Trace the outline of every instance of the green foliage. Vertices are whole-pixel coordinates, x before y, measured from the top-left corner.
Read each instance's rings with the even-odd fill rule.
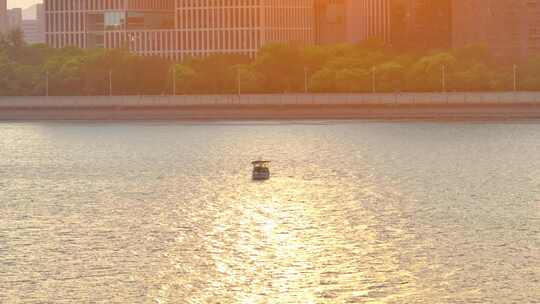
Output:
[[[437,53],[431,55],[425,56],[419,59],[408,68],[406,89],[412,91],[440,91],[442,87],[442,80],[443,66],[451,70],[456,64],[456,59],[451,53]]]
[[[393,61],[389,61],[379,65],[375,68],[376,78],[376,86],[378,90],[387,91],[393,91],[391,90],[401,91],[403,86],[405,71],[406,71],[405,67],[401,64]]]
[[[303,48],[294,45],[290,46],[279,44],[271,44],[262,48],[258,56],[253,65],[256,72],[263,75],[262,82],[263,87],[272,92],[286,92],[301,91],[304,86],[304,70],[306,66],[306,62],[302,55]]]
[[[337,73],[335,70],[328,68],[323,68],[315,73],[311,78],[311,87],[312,91],[319,92],[332,92],[336,91],[336,85]]]
[[[451,82],[449,85],[450,88],[457,91],[488,91],[497,88],[493,73],[484,63],[474,62],[469,66],[465,68],[460,69],[451,74],[450,77]]]
[[[183,64],[178,64],[173,67],[174,71],[174,77],[176,81],[176,92],[182,94],[186,94],[191,93],[190,89],[192,88],[197,76],[195,70],[188,66]]]
[[[185,61],[184,65],[192,70],[194,73],[185,93],[206,94],[231,93],[236,92],[238,72],[239,65],[241,65],[249,63],[249,58],[241,55],[211,55],[204,58],[192,58]]]
[[[521,89],[528,90],[538,90],[540,87],[540,54],[530,58],[525,67],[520,73],[520,82],[519,84]]]
[[[438,52],[410,53],[401,53],[389,48],[379,41],[373,39],[357,45],[342,44],[327,46],[311,46],[272,44],[263,47],[255,58],[240,55],[218,54],[200,58],[188,58],[179,63],[156,57],[134,55],[123,49],[111,50],[98,49],[84,50],[75,48],[53,49],[43,45],[25,45],[20,32],[15,31],[0,37],[0,95],[44,95],[46,90],[45,85],[49,79],[49,94],[54,95],[105,95],[109,93],[109,80],[113,85],[113,95],[171,94],[175,84],[177,94],[235,94],[240,86],[242,93],[268,93],[303,92],[306,81],[311,92],[370,92],[375,88],[377,92],[428,91],[442,91],[443,69],[445,73],[446,87],[448,91],[488,91],[509,90],[513,88],[513,65],[496,63],[485,46],[469,46],[461,49]],[[532,57],[518,69],[519,88],[525,90],[540,90],[540,55]]]

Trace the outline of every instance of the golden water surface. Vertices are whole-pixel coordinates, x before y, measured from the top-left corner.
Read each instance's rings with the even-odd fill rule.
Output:
[[[540,303],[540,124],[531,123],[515,124],[483,123],[363,123],[357,122],[246,123],[0,123],[0,303]],[[266,182],[250,181],[250,162],[260,157],[272,160],[272,178]]]

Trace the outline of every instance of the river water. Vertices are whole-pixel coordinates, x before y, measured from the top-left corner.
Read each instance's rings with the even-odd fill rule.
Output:
[[[540,123],[281,122],[191,123],[42,123],[0,123],[0,303],[540,303]],[[250,161],[260,157],[272,160],[272,179],[266,182],[250,181]]]

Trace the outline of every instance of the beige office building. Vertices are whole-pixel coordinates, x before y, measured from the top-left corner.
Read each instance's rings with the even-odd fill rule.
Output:
[[[7,23],[7,0],[0,0],[0,34],[6,31],[8,26]]]
[[[83,48],[127,48],[133,52],[144,55],[156,55],[172,59],[180,60],[190,56],[203,56],[216,53],[230,53],[254,56],[261,46],[273,42],[282,42],[307,44],[314,42],[314,11],[313,0],[154,0],[150,1],[138,0],[45,0],[46,30],[46,42],[53,47],[76,46]]]
[[[45,24],[44,9],[42,4],[36,4],[35,8],[36,10],[36,14],[34,19],[29,19],[25,20],[23,19],[21,24],[21,28],[25,42],[29,44],[45,43]]]
[[[15,8],[7,10],[7,30],[12,31],[10,30],[14,30],[21,29],[22,21],[22,9],[20,8]]]
[[[316,0],[315,15],[316,13],[315,23],[316,41],[320,44],[353,43],[357,43],[371,38],[375,38],[388,43],[391,37],[390,20],[391,0]]]
[[[488,46],[496,57],[509,60],[518,60],[536,54],[540,54],[540,0],[493,0],[489,1],[479,0],[453,0],[453,47],[461,47],[473,44],[484,44]]]
[[[357,20],[359,21],[358,28],[359,32],[358,34],[361,40],[364,40],[372,38],[376,38],[388,43],[391,38],[391,20],[390,16],[391,8],[391,0],[355,0],[355,10],[357,10],[359,15]]]

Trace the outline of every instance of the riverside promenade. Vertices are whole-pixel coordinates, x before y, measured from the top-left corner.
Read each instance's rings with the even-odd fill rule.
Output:
[[[540,92],[455,93],[451,93],[391,93],[369,94],[254,94],[232,95],[188,95],[166,96],[53,96],[49,97],[31,96],[0,96],[0,120],[131,120],[206,119],[536,119],[540,118]]]

